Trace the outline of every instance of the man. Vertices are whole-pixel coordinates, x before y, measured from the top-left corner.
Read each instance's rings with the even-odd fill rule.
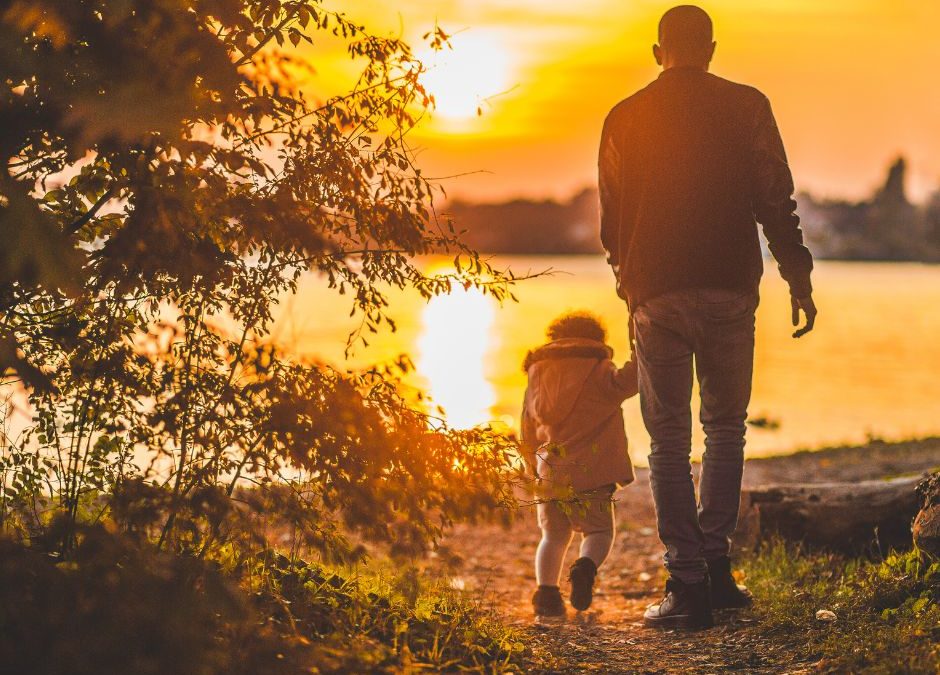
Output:
[[[816,314],[810,279],[813,258],[803,243],[792,195],[793,183],[783,146],[767,97],[753,88],[728,81],[707,72],[715,49],[711,19],[701,8],[685,5],[668,10],[661,20],[653,54],[664,72],[648,86],[615,106],[605,122],[599,157],[602,239],[617,279],[618,292],[631,307],[643,418],[651,437],[650,473],[660,538],[667,549],[663,560],[670,575],[662,602],[647,609],[643,622],[652,627],[699,628],[712,626],[712,609],[748,606],[751,597],[732,578],[729,552],[739,504],[747,407],[750,399],[758,286],[763,266],[756,223],[760,222],[792,296],[792,321],[798,327],[801,310],[807,322],[793,334],[797,338],[813,329]],[[693,359],[701,394],[701,421],[707,438],[697,506],[690,465]]]

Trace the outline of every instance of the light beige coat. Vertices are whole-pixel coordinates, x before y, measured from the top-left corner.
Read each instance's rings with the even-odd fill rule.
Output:
[[[527,463],[536,470],[543,487],[554,493],[570,489],[579,492],[611,484],[626,485],[634,480],[621,407],[622,401],[638,393],[636,363],[630,362],[618,369],[611,359],[612,349],[600,342],[584,339],[567,338],[551,342],[529,353],[524,364],[529,379],[522,412],[522,431]]]

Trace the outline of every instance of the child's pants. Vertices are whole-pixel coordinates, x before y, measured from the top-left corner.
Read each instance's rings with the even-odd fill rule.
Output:
[[[614,535],[614,513],[611,498],[616,486],[610,485],[593,490],[577,493],[577,502],[571,504],[548,501],[537,505],[538,522],[542,532],[542,537],[536,552],[535,566],[538,585],[558,586],[563,563],[574,532],[581,532],[583,536],[580,547],[580,557],[588,557],[599,567],[607,557],[612,547]]]

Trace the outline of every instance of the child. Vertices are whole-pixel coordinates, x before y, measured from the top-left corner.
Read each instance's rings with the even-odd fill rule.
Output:
[[[638,392],[636,367],[633,361],[618,369],[611,359],[613,351],[606,343],[606,331],[597,318],[585,312],[565,314],[552,322],[547,331],[548,343],[527,354],[524,365],[528,378],[522,415],[522,435],[526,463],[537,477],[540,502],[536,508],[542,535],[535,557],[537,588],[532,600],[537,620],[562,620],[566,609],[559,590],[561,568],[574,531],[583,533],[579,557],[569,569],[570,603],[581,612],[591,607],[595,574],[611,550],[614,534],[614,516],[611,498],[617,486],[631,483],[634,478],[621,409],[622,402]]]

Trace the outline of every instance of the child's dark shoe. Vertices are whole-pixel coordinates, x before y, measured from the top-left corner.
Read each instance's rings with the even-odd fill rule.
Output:
[[[753,602],[752,596],[745,586],[736,583],[732,575],[730,559],[727,555],[719,558],[706,561],[710,578],[711,602],[713,609],[739,609],[751,606]]]
[[[571,585],[570,598],[571,605],[578,611],[585,611],[591,606],[593,598],[593,587],[598,568],[591,559],[586,557],[581,557],[574,562],[569,571],[569,580]]]
[[[563,599],[557,586],[539,586],[533,596],[532,601],[536,621],[542,623],[555,623],[564,621],[566,617],[566,611]]]

